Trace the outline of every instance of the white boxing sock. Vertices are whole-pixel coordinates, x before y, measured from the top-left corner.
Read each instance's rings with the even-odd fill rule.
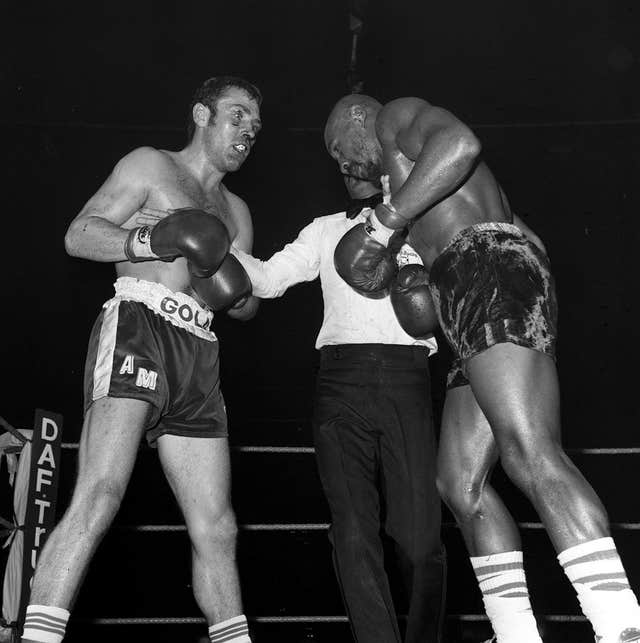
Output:
[[[252,643],[249,634],[247,621],[245,615],[239,615],[216,624],[209,627],[209,635],[211,643]]]
[[[557,557],[578,596],[581,608],[584,614],[591,623],[596,635],[605,639],[617,640],[619,633],[628,628],[640,628],[640,608],[636,597],[631,589],[624,569],[612,537],[605,537],[586,542],[569,548],[560,553]]]
[[[60,643],[64,638],[66,627],[70,614],[66,609],[51,606],[35,605],[32,604],[27,606],[25,622],[22,638],[43,643]]]
[[[523,555],[520,550],[486,556],[470,557],[482,594],[486,612],[491,622],[498,643],[542,643],[532,611],[523,565]]]

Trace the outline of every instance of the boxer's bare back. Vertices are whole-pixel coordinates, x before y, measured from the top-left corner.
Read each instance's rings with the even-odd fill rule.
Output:
[[[444,195],[415,219],[408,238],[409,244],[417,250],[428,268],[453,237],[463,229],[478,223],[491,221],[512,222],[513,216],[503,191],[487,165],[479,160],[460,181],[454,191]],[[436,108],[418,98],[401,98],[386,104],[380,111],[376,120],[376,129],[382,148],[382,169],[389,175],[391,192],[394,197],[394,203],[402,199],[403,186],[408,182],[409,176],[425,144],[425,133],[431,127],[440,127],[443,121],[455,118],[443,109]],[[407,191],[412,190],[409,184]]]

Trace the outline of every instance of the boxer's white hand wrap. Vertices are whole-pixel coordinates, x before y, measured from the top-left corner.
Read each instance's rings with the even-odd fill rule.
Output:
[[[382,224],[376,216],[374,211],[372,211],[365,224],[365,228],[368,235],[383,246],[387,247],[390,238],[394,233],[396,231]]]
[[[151,226],[142,226],[131,230],[124,244],[124,252],[129,261],[135,262],[158,259],[158,255],[153,252],[151,248]]]

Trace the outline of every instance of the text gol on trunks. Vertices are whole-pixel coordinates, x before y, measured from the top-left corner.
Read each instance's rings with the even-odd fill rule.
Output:
[[[199,313],[202,311],[192,309],[192,307],[185,303],[181,303],[172,297],[166,296],[161,300],[160,307],[163,312],[169,315],[178,317],[183,321],[187,323],[193,322],[195,325],[206,330],[209,324],[209,316],[204,314],[204,319],[199,319]]]

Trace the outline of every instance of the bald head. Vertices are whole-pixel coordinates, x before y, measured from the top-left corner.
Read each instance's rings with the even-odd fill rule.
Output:
[[[335,135],[336,131],[343,128],[353,122],[358,123],[365,127],[369,124],[373,125],[378,112],[382,106],[379,102],[370,96],[359,94],[350,94],[339,99],[333,108],[327,120],[324,135],[326,145],[328,145],[328,139]]]
[[[328,118],[324,133],[324,139],[327,150],[337,163],[343,176],[378,184],[381,172],[381,148],[376,135],[375,126],[376,118],[382,106],[378,101],[366,95],[350,94],[340,99],[333,108]]]

